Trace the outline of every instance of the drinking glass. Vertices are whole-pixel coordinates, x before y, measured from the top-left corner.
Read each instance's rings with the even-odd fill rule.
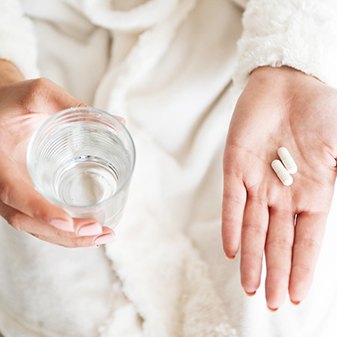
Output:
[[[27,167],[35,188],[51,202],[64,208],[74,218],[93,218],[103,225],[113,227],[119,222],[126,200],[130,181],[135,163],[135,149],[133,141],[126,127],[114,116],[101,110],[91,107],[79,107],[64,110],[52,115],[34,133],[29,143],[27,154]]]

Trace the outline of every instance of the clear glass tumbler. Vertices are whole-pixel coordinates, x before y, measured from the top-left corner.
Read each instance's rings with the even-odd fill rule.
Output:
[[[103,225],[114,227],[120,220],[127,196],[128,188],[135,164],[135,149],[133,141],[127,129],[117,118],[108,113],[92,107],[79,107],[61,111],[51,116],[36,130],[29,143],[27,154],[27,167],[36,189],[51,202],[62,207],[73,217],[79,218],[86,217],[94,218]]]

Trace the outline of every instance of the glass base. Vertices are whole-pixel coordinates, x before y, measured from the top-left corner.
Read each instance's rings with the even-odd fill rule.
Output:
[[[54,187],[56,193],[55,193],[62,202],[70,206],[81,207],[91,206],[110,198],[113,196],[117,189],[118,183],[118,172],[113,165],[99,158],[90,156],[82,156],[77,158],[76,158],[62,167],[56,175]]]

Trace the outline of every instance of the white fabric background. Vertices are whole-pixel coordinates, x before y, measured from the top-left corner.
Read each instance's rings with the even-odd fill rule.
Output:
[[[117,231],[118,240],[105,249],[67,250],[44,243],[4,225],[0,227],[1,254],[0,259],[0,328],[6,337],[31,336],[104,337],[175,336],[235,336],[229,325],[235,328],[239,336],[286,337],[329,337],[333,335],[336,300],[336,271],[330,267],[337,250],[335,243],[334,208],[314,284],[307,300],[298,307],[287,304],[276,313],[270,313],[265,306],[263,286],[254,298],[247,298],[240,287],[238,262],[229,262],[224,259],[221,246],[220,225],[222,177],[221,173],[222,153],[229,122],[239,91],[233,88],[231,80],[237,59],[236,43],[241,33],[242,8],[225,0],[191,0],[146,2],[144,6],[136,7],[142,1],[62,1],[24,0],[24,11],[32,20],[37,40],[38,67],[41,74],[53,80],[84,101],[113,113],[125,115],[136,142],[138,160],[125,215]],[[245,66],[243,72],[237,71],[238,82],[243,83],[251,68]],[[37,73],[26,59],[22,63],[29,74]],[[249,35],[240,45],[249,45]],[[250,65],[249,58],[257,55],[246,55],[245,62]],[[251,1],[251,12],[259,2]]]

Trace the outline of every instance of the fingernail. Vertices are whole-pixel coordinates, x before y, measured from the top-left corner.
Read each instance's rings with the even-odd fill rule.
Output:
[[[102,233],[102,226],[100,226],[97,222],[93,222],[84,225],[78,228],[77,233],[78,236],[89,236],[98,235]]]
[[[73,232],[73,223],[67,220],[58,218],[53,218],[55,219],[51,219],[49,223],[50,223],[50,225],[58,229],[65,231]]]
[[[125,125],[126,123],[126,119],[124,117],[116,115],[115,117],[120,121],[118,122],[120,122]]]
[[[245,293],[249,296],[254,296],[256,293],[256,291],[250,292],[245,291]]]
[[[225,254],[225,257],[229,260],[234,260],[236,256],[237,255],[229,256]]]
[[[272,308],[268,306],[267,307],[268,309],[273,312],[275,312],[280,308]]]
[[[97,246],[104,244],[105,244],[109,243],[113,241],[115,237],[115,235],[111,233],[107,234],[104,234],[99,236],[94,240],[94,244]]]
[[[300,301],[295,301],[291,300],[291,301],[294,305],[298,305],[302,302]]]

